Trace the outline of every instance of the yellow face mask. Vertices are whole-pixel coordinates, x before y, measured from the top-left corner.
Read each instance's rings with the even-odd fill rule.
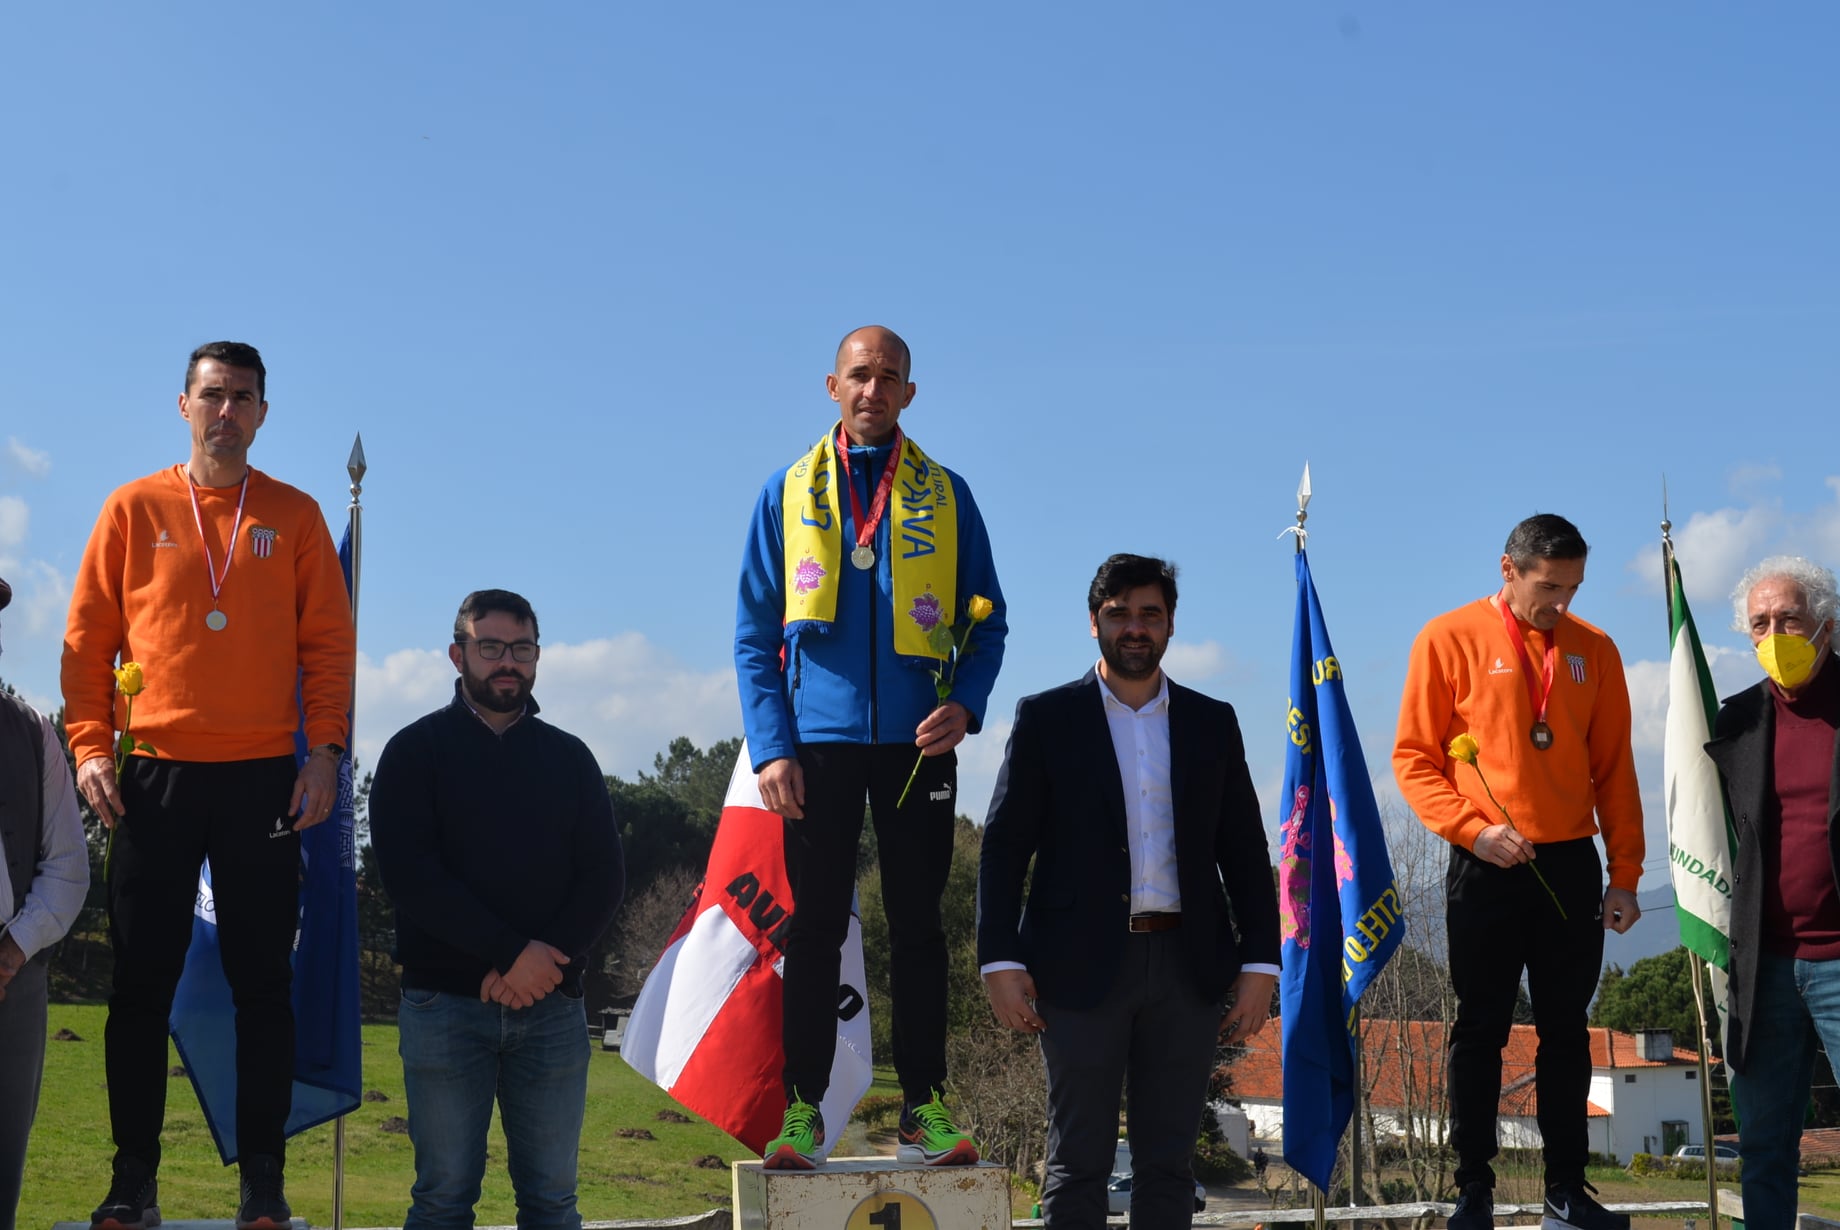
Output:
[[[1786,691],[1793,691],[1806,682],[1811,673],[1819,652],[1813,640],[1785,634],[1772,634],[1754,646],[1757,659],[1768,677]]]

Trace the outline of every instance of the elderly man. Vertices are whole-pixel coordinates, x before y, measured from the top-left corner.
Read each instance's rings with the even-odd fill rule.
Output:
[[[106,499],[76,574],[61,665],[67,727],[81,793],[113,833],[106,879],[114,966],[104,1046],[114,1152],[110,1190],[91,1218],[102,1230],[135,1230],[158,1221],[157,1180],[168,1073],[168,1019],[190,939],[200,866],[209,857],[226,976],[236,1009],[236,1148],[242,1177],[237,1223],[243,1230],[280,1230],[292,1217],[283,1189],[284,1145],[295,1055],[291,957],[298,910],[301,829],[325,821],[335,801],[355,664],[355,636],[343,573],[320,509],[310,496],[250,467],[246,455],[266,417],[265,366],[255,347],[218,341],[191,354],[177,409],[191,436],[189,459],[120,487]],[[116,732],[128,719],[112,667],[130,656],[143,667],[144,688],[132,700],[133,753],[118,764]],[[293,742],[303,714],[311,752],[297,768]]]
[[[1735,627],[1749,635],[1766,678],[1723,702],[1708,753],[1720,769],[1738,845],[1732,904],[1730,1002],[1726,1052],[1739,1121],[1746,1225],[1754,1230],[1785,1230],[1796,1222],[1799,1143],[1817,1046],[1840,1056],[1840,890],[1835,871],[1840,852],[1830,820],[1840,802],[1836,728],[1840,723],[1840,671],[1829,670],[1835,619],[1840,610],[1834,573],[1801,557],[1769,557],[1745,574],[1734,593]]]
[[[1006,626],[988,535],[965,480],[928,457],[898,424],[915,395],[909,348],[892,330],[870,325],[844,337],[825,386],[841,415],[801,457],[771,473],[758,497],[744,550],[739,589],[735,658],[747,744],[766,807],[785,817],[785,855],[796,904],[784,959],[785,1117],[781,1134],[764,1151],[768,1168],[810,1168],[825,1138],[821,1107],[835,1050],[840,953],[847,932],[865,804],[874,817],[892,947],[894,1062],[904,1095],[898,1157],[930,1165],[975,1162],[975,1144],[953,1124],[938,1095],[946,1078],[947,952],[939,906],[952,859],[957,743],[978,728],[1003,655]],[[955,676],[950,699],[939,700],[932,672],[948,674],[940,632],[967,619],[970,601],[981,596],[992,604]]]
[[[1449,1220],[1451,1230],[1491,1230],[1501,1062],[1524,969],[1535,1019],[1538,1120],[1544,1151],[1546,1230],[1627,1230],[1629,1217],[1602,1208],[1585,1178],[1588,1149],[1586,1110],[1591,1077],[1587,1011],[1601,972],[1605,929],[1625,932],[1640,916],[1635,893],[1644,855],[1643,820],[1631,746],[1631,708],[1620,655],[1608,636],[1569,611],[1584,577],[1588,545],[1569,520],[1543,513],[1515,526],[1500,557],[1498,591],[1430,621],[1412,646],[1392,761],[1402,796],[1425,825],[1451,845],[1446,887],[1450,977],[1459,1002],[1449,1050],[1449,1096],[1459,1201]],[[1481,748],[1473,764],[1458,761],[1449,750],[1452,739],[1467,733]],[[1594,837],[1601,831],[1608,860],[1608,888]]]
[[[59,736],[51,722],[9,693],[0,692],[0,917],[0,1230],[13,1230],[30,1131],[38,1101],[47,1032],[47,972],[45,956],[50,946],[66,934],[83,906],[89,883],[87,847],[75,791]],[[0,578],[0,611],[9,604],[13,593],[6,580]]]

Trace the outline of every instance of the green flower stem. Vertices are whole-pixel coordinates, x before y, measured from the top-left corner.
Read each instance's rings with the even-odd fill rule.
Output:
[[[1468,761],[1476,772],[1490,801],[1502,815],[1507,826],[1518,833],[1517,829],[1507,811],[1494,796],[1478,761]],[[1551,899],[1562,920],[1569,921],[1568,916],[1556,895],[1535,862],[1528,862],[1529,866]]]
[[[126,715],[122,735],[118,744],[115,769],[118,784],[123,773],[127,756],[134,746],[130,732],[132,725],[133,694],[128,694],[126,700]]]

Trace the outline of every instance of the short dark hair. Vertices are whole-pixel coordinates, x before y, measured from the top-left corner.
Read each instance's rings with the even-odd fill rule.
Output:
[[[1504,552],[1518,570],[1529,567],[1537,560],[1570,560],[1586,558],[1589,548],[1578,529],[1566,519],[1554,514],[1537,514],[1519,522],[1511,532],[1504,547]]]
[[[214,360],[228,366],[255,371],[257,375],[259,397],[265,400],[266,369],[258,350],[249,344],[229,340],[202,344],[191,353],[185,375],[185,392],[190,392],[198,363],[204,360]]]
[[[1089,614],[1096,614],[1105,602],[1135,588],[1153,584],[1161,586],[1168,614],[1173,616],[1177,602],[1176,565],[1161,559],[1125,553],[1113,554],[1101,564],[1092,581],[1088,592]]]
[[[912,361],[911,350],[906,342],[897,333],[885,326],[871,324],[855,328],[846,333],[837,346],[835,366],[840,367],[844,350],[852,337],[859,333],[873,331],[885,334],[898,346],[902,361],[902,377],[905,382],[911,378]]]
[[[537,616],[528,601],[519,594],[504,589],[486,589],[472,592],[463,600],[456,617],[454,628],[455,643],[462,643],[469,638],[469,623],[490,613],[504,613],[530,625],[533,638],[541,640]]]

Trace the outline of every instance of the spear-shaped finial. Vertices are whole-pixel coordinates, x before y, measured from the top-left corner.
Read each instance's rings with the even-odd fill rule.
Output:
[[[1304,525],[1307,520],[1307,507],[1312,494],[1309,465],[1306,461],[1297,492],[1296,524],[1281,531],[1279,537],[1289,534],[1296,535],[1296,549],[1299,553],[1304,550],[1307,538],[1307,530]]]
[[[367,465],[362,444],[361,432],[354,436],[354,444],[348,459],[347,470],[351,480],[351,493],[353,506],[357,506],[360,498],[362,481],[367,469]]]
[[[1663,496],[1663,519],[1661,523],[1661,527],[1664,543],[1671,543],[1671,522],[1669,518],[1667,485],[1665,473],[1662,478]]]

